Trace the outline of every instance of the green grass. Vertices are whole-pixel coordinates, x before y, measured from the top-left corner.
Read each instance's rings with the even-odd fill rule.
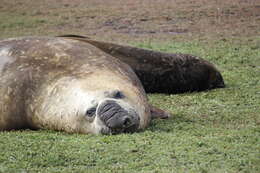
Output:
[[[3,30],[13,29],[16,30],[20,28],[32,28],[39,27],[39,25],[44,23],[47,22],[43,19],[30,18],[25,16],[10,16],[6,14],[0,14],[0,19],[2,22],[0,24],[0,29]]]
[[[24,14],[14,13],[2,11],[0,9],[0,37],[6,38],[13,37],[31,35],[36,35],[40,33],[42,29],[43,30],[46,30],[45,25],[47,25],[49,23],[47,19],[45,18],[35,17]]]
[[[17,131],[0,133],[0,172],[150,172],[160,172],[164,173],[171,172],[217,172],[221,173],[226,172],[230,173],[234,172],[260,172],[260,64],[260,38],[251,42],[225,41],[217,41],[211,44],[195,42],[158,44],[149,43],[135,44],[139,46],[169,52],[178,52],[195,54],[205,58],[216,64],[223,74],[227,87],[222,89],[217,89],[205,92],[180,94],[178,95],[148,94],[151,103],[171,112],[173,116],[168,120],[156,120],[152,122],[150,127],[144,131],[132,134],[122,134],[113,136],[69,134],[50,131]]]

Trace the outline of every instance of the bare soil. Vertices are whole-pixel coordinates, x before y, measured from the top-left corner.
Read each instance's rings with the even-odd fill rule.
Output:
[[[198,39],[201,40],[216,40],[236,38],[243,38],[252,39],[260,35],[260,0],[128,0],[63,0],[25,0],[21,1],[11,0],[1,0],[0,7],[0,38],[27,35],[49,35],[72,34],[88,35],[95,38],[112,41],[134,42],[137,41],[155,41],[188,40]]]

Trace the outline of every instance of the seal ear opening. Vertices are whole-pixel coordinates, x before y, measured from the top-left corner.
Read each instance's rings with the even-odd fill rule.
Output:
[[[171,114],[159,108],[155,107],[151,105],[150,104],[151,118],[154,119],[168,119],[171,115]]]

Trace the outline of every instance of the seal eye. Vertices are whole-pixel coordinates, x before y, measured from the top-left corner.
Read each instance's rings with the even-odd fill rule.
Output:
[[[119,99],[121,99],[125,97],[124,95],[121,91],[115,90],[117,91],[113,91],[112,96],[112,98]]]
[[[85,116],[92,117],[94,116],[96,111],[96,107],[95,107],[88,109],[85,114],[87,115]]]

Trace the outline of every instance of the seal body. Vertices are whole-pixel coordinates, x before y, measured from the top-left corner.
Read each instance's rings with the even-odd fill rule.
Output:
[[[100,41],[94,40],[86,37],[74,35],[65,35],[60,37],[78,40],[89,43],[93,45],[107,53],[117,58],[131,66],[141,81],[146,91],[152,93],[178,93],[207,90],[217,88],[221,88],[225,86],[223,78],[221,74],[214,65],[206,60],[199,57],[187,54],[166,53],[155,51],[139,48]]]
[[[125,132],[132,132],[146,127],[150,120],[151,114],[146,95],[142,86],[137,76],[128,65],[113,57],[90,44],[73,40],[60,38],[40,37],[27,37],[25,38],[17,38],[0,41],[0,130],[5,130],[29,128],[34,129],[49,129],[80,133],[91,133],[95,134],[102,133],[107,134]]]

